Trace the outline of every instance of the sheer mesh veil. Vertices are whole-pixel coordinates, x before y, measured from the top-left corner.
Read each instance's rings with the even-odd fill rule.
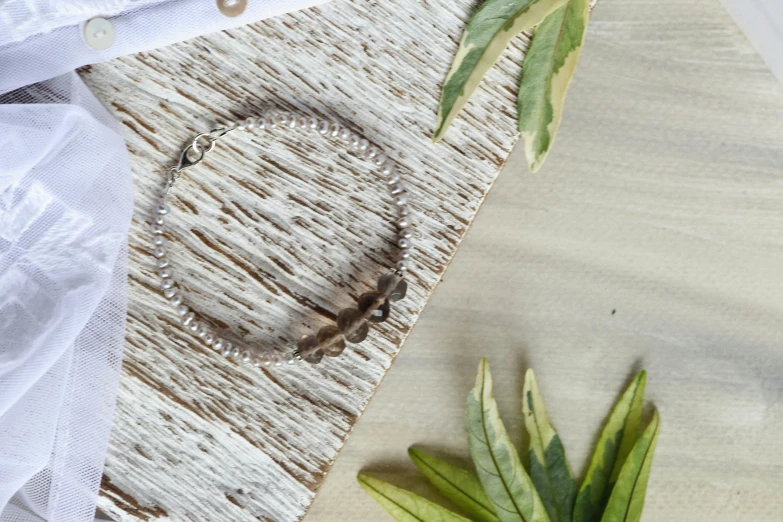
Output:
[[[127,153],[115,121],[94,98],[74,72],[36,85],[3,95],[0,110],[0,332],[0,503],[3,521],[92,520],[113,413],[124,338],[127,234],[132,211],[132,187]]]

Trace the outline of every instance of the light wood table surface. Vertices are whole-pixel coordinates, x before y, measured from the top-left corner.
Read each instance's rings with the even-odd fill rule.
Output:
[[[426,495],[432,493],[407,459],[406,448],[414,443],[460,460],[467,456],[463,424],[464,400],[473,383],[479,356],[489,357],[501,411],[514,437],[519,441],[521,380],[526,367],[535,367],[543,395],[578,477],[583,471],[598,429],[621,388],[639,367],[649,369],[648,398],[662,414],[661,433],[648,491],[644,521],[770,522],[783,520],[783,206],[783,86],[776,82],[717,0],[602,0],[595,10],[554,151],[538,175],[527,174],[519,149],[515,152],[406,345],[349,440],[308,515],[307,522],[360,522],[390,520],[354,481],[360,469]]]

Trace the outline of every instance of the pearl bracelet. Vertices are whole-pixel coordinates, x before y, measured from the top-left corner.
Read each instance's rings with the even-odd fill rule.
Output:
[[[389,317],[390,303],[404,298],[407,291],[407,283],[403,277],[409,268],[412,244],[412,233],[408,191],[396,172],[392,160],[379,148],[364,138],[335,122],[285,113],[262,117],[251,117],[239,122],[220,124],[215,130],[197,135],[181,154],[178,165],[169,169],[161,201],[155,205],[150,230],[153,235],[153,251],[164,297],[168,299],[180,320],[181,325],[207,345],[224,356],[255,367],[280,366],[304,361],[314,364],[321,362],[323,356],[336,357],[344,351],[348,343],[359,343],[368,337],[370,323],[381,323]],[[293,349],[285,350],[243,346],[237,341],[232,342],[217,334],[186,304],[182,291],[175,281],[173,269],[168,258],[165,221],[171,209],[166,202],[170,190],[185,170],[201,163],[207,153],[213,150],[217,141],[232,131],[249,131],[270,132],[277,129],[300,129],[344,142],[349,153],[367,161],[374,167],[389,187],[393,202],[399,214],[395,222],[398,231],[397,244],[399,249],[397,264],[377,281],[377,290],[360,295],[355,308],[344,309],[338,314],[336,324],[322,327],[316,334],[303,337]]]

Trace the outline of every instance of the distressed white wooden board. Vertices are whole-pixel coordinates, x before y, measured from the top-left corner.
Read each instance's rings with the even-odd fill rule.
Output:
[[[100,506],[115,519],[271,520],[292,522],[302,517],[337,454],[432,292],[514,143],[514,96],[525,39],[521,37],[493,71],[441,145],[430,145],[441,82],[447,73],[461,30],[474,6],[473,1],[373,2],[339,0],[321,7],[88,68],[82,75],[123,124],[133,163],[137,210],[130,237],[130,290],[125,363]],[[254,371],[227,361],[184,334],[159,291],[150,256],[148,220],[167,166],[174,162],[185,142],[220,118],[244,118],[272,106],[340,119],[391,151],[413,192],[417,237],[409,297],[394,310],[392,319],[373,332],[371,340],[316,368]],[[287,345],[333,321],[335,314],[368,289],[393,261],[391,211],[379,180],[322,138],[287,134],[280,140],[255,139],[236,134],[222,141],[201,167],[188,171],[174,190],[170,220],[171,257],[191,303],[214,324],[229,329],[249,343]]]

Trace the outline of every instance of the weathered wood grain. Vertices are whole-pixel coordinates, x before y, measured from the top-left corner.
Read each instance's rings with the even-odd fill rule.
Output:
[[[371,2],[338,0],[328,5],[85,69],[83,78],[122,122],[131,155],[136,188],[136,213],[130,238],[130,296],[125,361],[100,507],[117,520],[298,520],[303,515],[330,466],[438,282],[515,141],[514,95],[525,38],[520,38],[488,76],[482,88],[438,147],[430,144],[438,97],[463,25],[474,6],[473,1]],[[219,118],[244,118],[272,106],[340,119],[392,152],[411,188],[417,233],[409,297],[396,308],[390,321],[375,330],[371,340],[316,368],[252,371],[227,361],[184,334],[159,291],[150,253],[148,218],[167,167],[175,161],[184,143]],[[393,260],[391,210],[378,180],[321,138],[268,140],[236,135],[218,145],[202,166],[189,171],[173,191],[170,240],[173,263],[192,304],[216,326],[230,330],[249,343],[287,344],[333,320],[337,312],[371,287]]]

